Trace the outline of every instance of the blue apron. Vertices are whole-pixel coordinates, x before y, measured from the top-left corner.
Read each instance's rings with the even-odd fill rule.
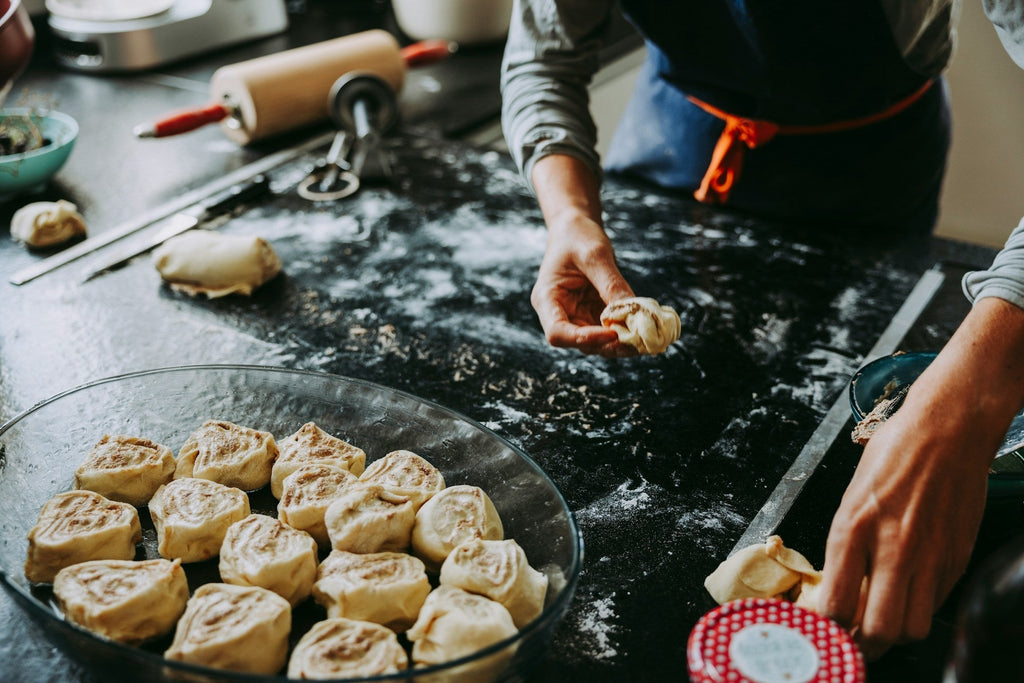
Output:
[[[928,78],[909,69],[898,51],[881,8],[874,1],[741,0],[622,0],[623,10],[647,40],[647,56],[632,97],[616,131],[604,164],[607,172],[625,174],[663,187],[692,192],[700,183],[725,123],[686,100],[689,94],[731,114],[786,124],[813,125],[859,118],[882,111],[917,90]],[[845,132],[810,135],[780,135],[761,147],[746,151],[742,173],[728,199],[728,206],[772,219],[840,227],[886,227],[925,233],[934,227],[950,139],[951,121],[944,81],[940,80],[921,99],[893,118]]]

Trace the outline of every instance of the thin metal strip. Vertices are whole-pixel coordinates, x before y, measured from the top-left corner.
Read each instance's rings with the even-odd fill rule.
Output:
[[[730,555],[747,546],[762,542],[775,531],[792,506],[803,487],[845,425],[850,416],[849,400],[846,392],[841,392],[822,421],[806,443],[793,463],[731,551]],[[901,341],[943,283],[945,276],[937,265],[924,273],[869,352],[868,359],[893,353]]]
[[[305,143],[269,155],[229,173],[197,190],[188,193],[175,200],[168,202],[145,214],[139,219],[123,223],[20,270],[11,276],[10,283],[16,285],[24,284],[136,232],[185,209],[204,199],[255,176],[268,171],[309,151],[328,144],[335,135],[334,131],[314,137]]]

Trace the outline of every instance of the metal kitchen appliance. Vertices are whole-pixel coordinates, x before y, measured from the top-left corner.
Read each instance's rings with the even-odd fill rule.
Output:
[[[55,58],[61,65],[72,69],[95,72],[110,72],[143,70],[230,45],[279,33],[287,29],[288,21],[284,0],[175,0],[163,11],[135,18],[106,20],[62,15],[52,9],[47,20],[53,36]]]
[[[394,126],[398,118],[396,93],[385,80],[369,72],[353,72],[340,77],[332,87],[328,100],[332,120],[338,130],[326,155],[299,185],[297,191],[300,196],[311,201],[330,201],[350,196],[358,190],[363,179],[369,175],[386,178],[391,176],[390,164],[381,145],[382,136]]]

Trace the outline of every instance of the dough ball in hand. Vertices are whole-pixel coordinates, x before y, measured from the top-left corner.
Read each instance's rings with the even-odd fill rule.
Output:
[[[652,355],[664,352],[681,335],[681,320],[676,311],[670,307],[661,305],[653,298],[641,297],[632,297],[612,302],[606,306],[600,317],[602,325],[615,330],[621,343],[635,348],[639,353]]]

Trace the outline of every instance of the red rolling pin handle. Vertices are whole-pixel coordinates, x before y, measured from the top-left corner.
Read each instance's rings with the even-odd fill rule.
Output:
[[[157,138],[170,136],[192,131],[210,123],[218,122],[231,115],[231,110],[228,106],[218,103],[214,103],[198,109],[183,110],[169,115],[151,124],[142,124],[133,131],[138,138]]]
[[[232,114],[231,108],[221,103],[213,103],[198,109],[189,109],[172,113],[152,123],[138,125],[133,132],[138,138],[161,138],[189,132],[211,123],[219,122]],[[407,68],[431,64],[447,57],[457,49],[457,44],[439,39],[421,41],[402,48],[399,52]]]
[[[445,58],[457,50],[457,44],[445,40],[438,39],[434,40],[426,40],[411,44],[401,49],[401,55],[407,67],[412,67],[430,64]]]

